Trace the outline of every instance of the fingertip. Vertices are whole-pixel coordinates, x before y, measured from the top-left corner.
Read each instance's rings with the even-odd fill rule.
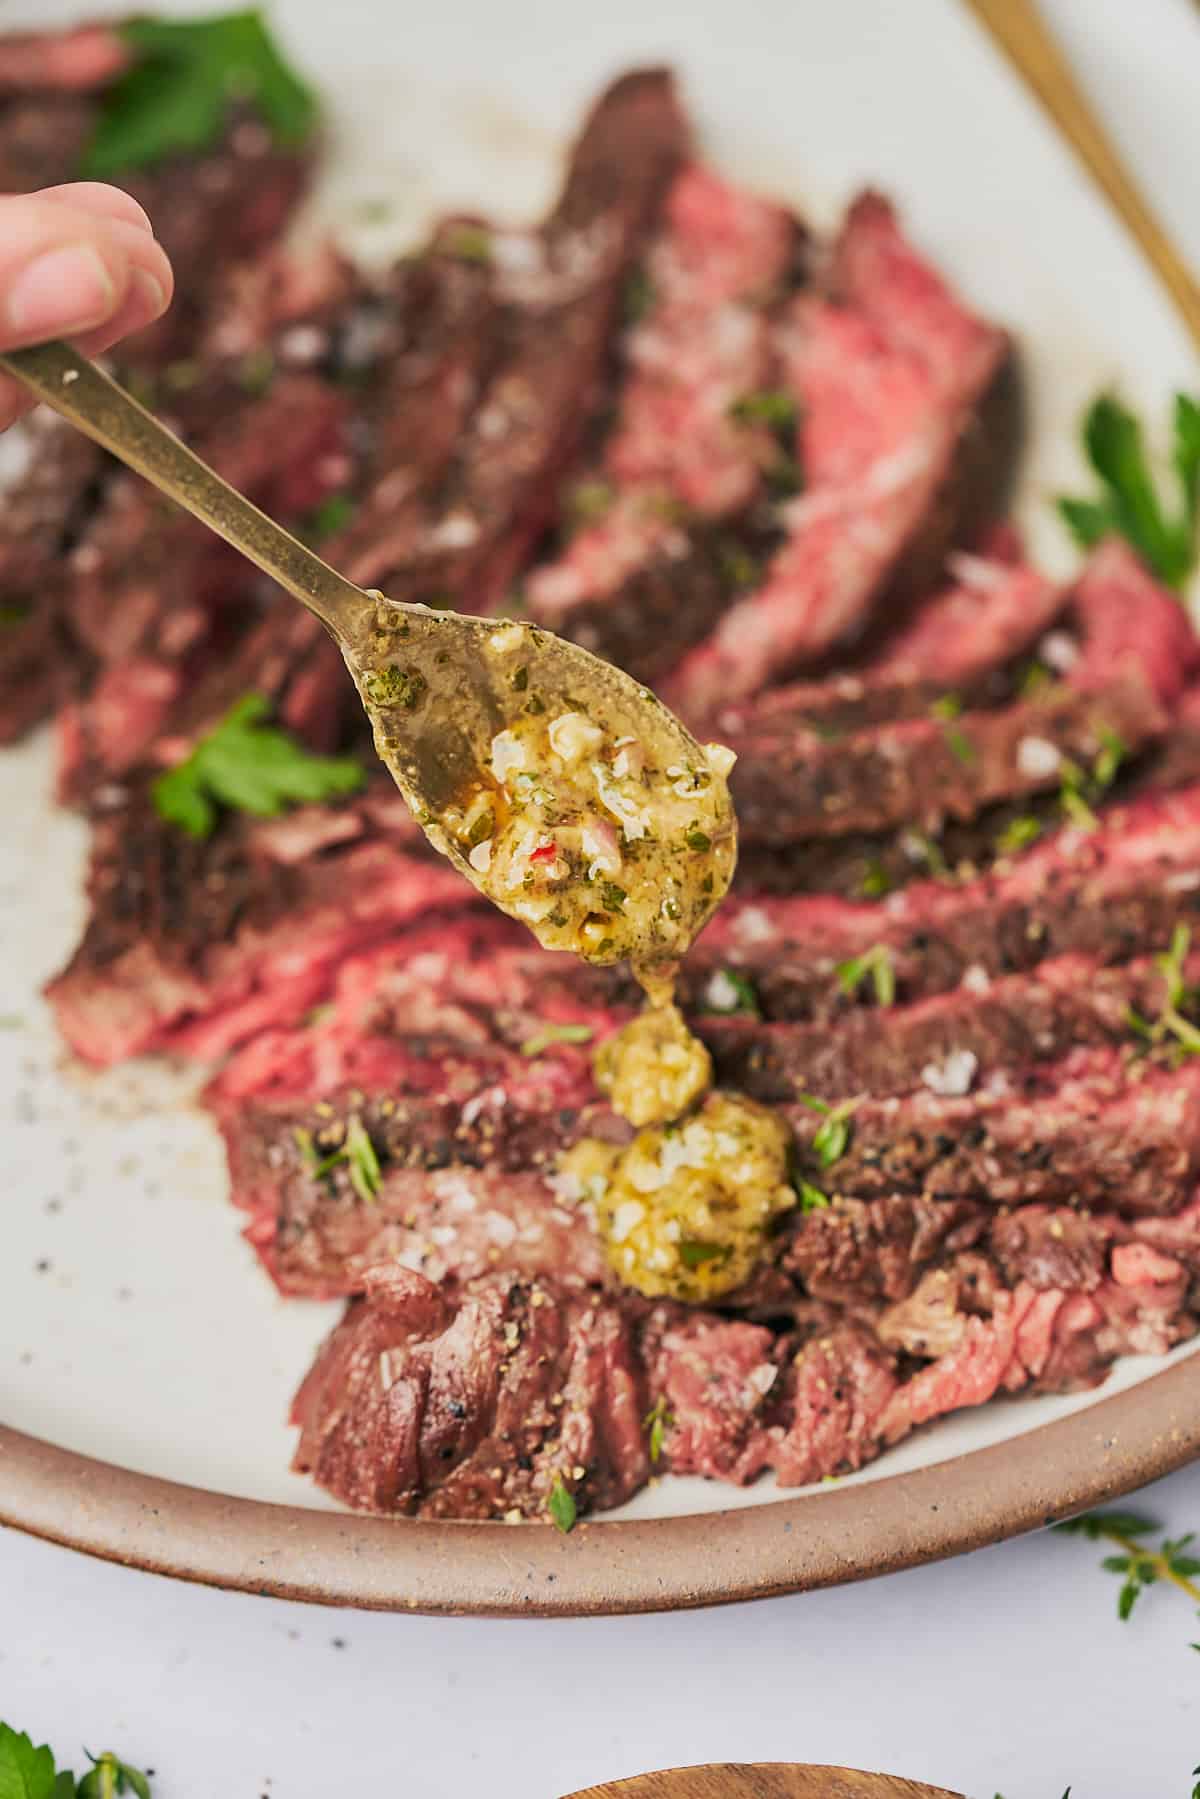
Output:
[[[117,186],[92,180],[61,184],[42,190],[39,196],[56,204],[73,206],[84,212],[124,221],[153,236],[153,225],[147,212],[134,197]]]

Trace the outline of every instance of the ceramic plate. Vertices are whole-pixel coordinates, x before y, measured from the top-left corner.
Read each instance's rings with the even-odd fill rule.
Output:
[[[198,1081],[150,1063],[95,1076],[64,1059],[37,990],[70,950],[82,919],[83,826],[50,806],[50,746],[42,740],[3,757],[7,834],[0,852],[0,1062],[5,1179],[0,1295],[0,1514],[0,1518],[105,1555],[199,1579],[332,1601],[445,1610],[561,1612],[707,1603],[862,1576],[992,1540],[1142,1483],[1200,1452],[1200,1365],[1185,1348],[1167,1363],[1126,1362],[1096,1394],[994,1404],[940,1423],[852,1479],[796,1496],[671,1479],[644,1493],[617,1520],[581,1526],[566,1540],[550,1530],[382,1521],[335,1514],[289,1467],[288,1398],[337,1308],[278,1300],[239,1236],[215,1131],[190,1102]],[[1130,245],[1012,77],[952,0],[797,5],[794,0],[605,0],[449,0],[417,12],[380,0],[278,0],[277,23],[298,61],[318,77],[331,105],[335,156],[313,211],[364,255],[383,258],[418,235],[433,212],[460,204],[522,219],[544,207],[556,182],[564,139],[603,80],[632,62],[664,58],[679,68],[708,153],[724,170],[793,201],[817,226],[830,224],[859,185],[874,181],[898,198],[912,234],[987,313],[1011,325],[1024,349],[1031,427],[1019,510],[1039,559],[1064,572],[1073,562],[1047,496],[1078,481],[1077,418],[1096,388],[1114,380],[1155,419],[1194,367],[1181,331]],[[74,10],[40,0],[24,16],[45,24]]]

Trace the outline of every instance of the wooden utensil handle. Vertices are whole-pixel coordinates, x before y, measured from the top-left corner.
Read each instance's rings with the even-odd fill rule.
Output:
[[[966,0],[1021,75],[1094,177],[1158,274],[1195,342],[1200,346],[1200,285],[1149,205],[1077,83],[1060,48],[1043,21],[1033,0]]]
[[[343,619],[362,612],[363,593],[235,490],[94,363],[63,342],[53,342],[0,354],[0,365],[66,419],[221,536],[310,609],[337,635]]]

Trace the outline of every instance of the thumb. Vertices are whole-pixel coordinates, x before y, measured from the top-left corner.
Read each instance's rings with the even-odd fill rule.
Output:
[[[159,317],[171,295],[171,271],[166,256],[144,224],[100,208],[73,205],[60,194],[0,197],[0,351],[64,336],[83,340],[83,348],[94,352]],[[25,409],[25,401],[12,383],[0,382],[0,430]]]

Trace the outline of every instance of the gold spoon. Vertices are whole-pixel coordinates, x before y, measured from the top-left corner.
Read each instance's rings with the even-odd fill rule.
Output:
[[[395,601],[351,583],[237,492],[96,365],[63,342],[0,353],[0,365],[64,417],[225,539],[312,611],[336,640],[373,724],[377,749],[428,837],[483,894],[524,922],[550,947],[573,948],[595,960],[670,961],[680,954],[718,905],[732,876],[737,838],[722,766],[711,767],[705,753],[679,721],[642,685],[601,658],[526,621],[474,617]],[[653,829],[623,827],[640,837],[631,874],[641,883],[647,924],[635,925],[634,907],[607,932],[591,922],[581,939],[539,927],[524,896],[502,890],[470,856],[473,839],[456,831],[465,797],[491,787],[502,807],[508,802],[491,771],[494,739],[516,723],[528,726],[533,710],[550,721],[564,713],[582,714],[601,726],[609,745],[636,742],[662,787],[660,814],[696,811],[696,820],[683,824],[684,849],[655,867]],[[677,799],[682,771],[699,771],[696,801]],[[592,892],[580,888],[578,917],[586,916]],[[618,886],[618,910],[631,895]]]

